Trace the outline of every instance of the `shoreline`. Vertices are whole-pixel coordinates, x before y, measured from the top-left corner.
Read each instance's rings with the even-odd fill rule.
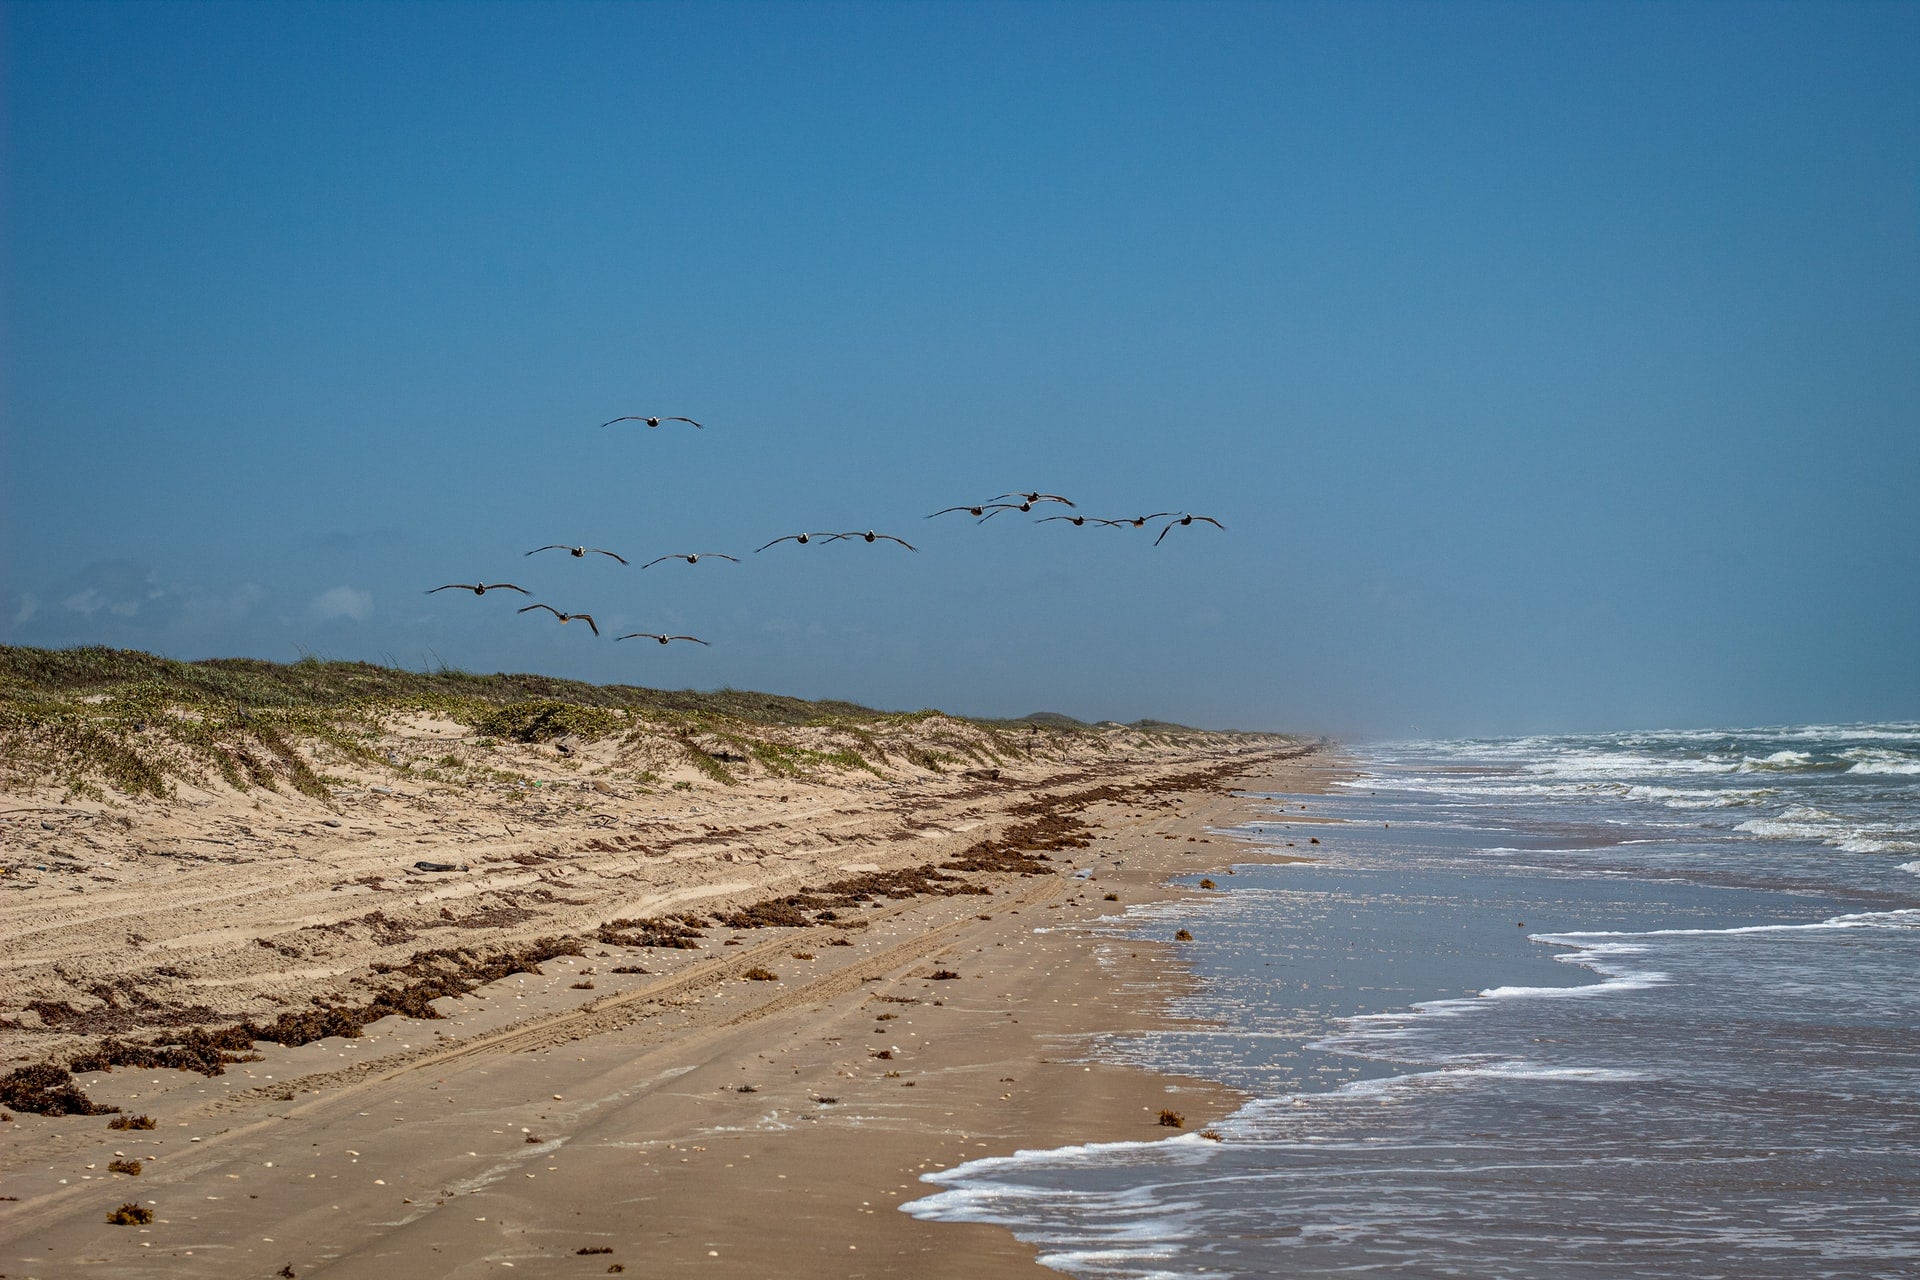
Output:
[[[1129,942],[1127,957],[1078,927],[1122,907],[1196,892],[1167,880],[1260,859],[1245,845],[1208,833],[1249,816],[1256,801],[1231,794],[1230,783],[1285,777],[1274,789],[1309,791],[1337,765],[1279,743],[1241,760],[1245,746],[1111,768],[1131,780],[1080,807],[1087,847],[1057,851],[1052,874],[1001,876],[991,891],[873,903],[858,930],[715,930],[701,952],[594,947],[437,1005],[451,1015],[434,1023],[387,1017],[354,1040],[276,1047],[215,1077],[125,1067],[81,1080],[102,1101],[156,1113],[155,1133],[107,1132],[103,1118],[23,1116],[5,1127],[11,1275],[38,1274],[56,1258],[116,1264],[137,1274],[443,1274],[581,1274],[581,1267],[753,1274],[1050,1275],[1002,1228],[915,1220],[896,1206],[932,1192],[919,1173],[1025,1147],[1170,1136],[1155,1117],[1165,1106],[1195,1130],[1235,1107],[1240,1096],[1219,1085],[1076,1061],[1074,1046],[1097,1034],[1173,1024],[1158,1010],[1185,982],[1174,946]],[[138,1194],[155,1202],[152,1226],[107,1227],[96,1201]],[[1196,793],[1154,789],[1197,763],[1227,773]],[[140,1179],[98,1173],[119,1157],[147,1162]],[[778,979],[744,980],[756,966]]]

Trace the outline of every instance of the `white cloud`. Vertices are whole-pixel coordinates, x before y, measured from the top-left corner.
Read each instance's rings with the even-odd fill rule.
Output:
[[[39,599],[31,593],[22,593],[19,598],[19,603],[12,620],[14,626],[20,626],[33,619],[39,613]]]
[[[313,600],[311,606],[313,612],[322,619],[346,618],[358,622],[365,622],[370,618],[373,610],[373,600],[370,592],[346,586],[338,586],[322,593]]]

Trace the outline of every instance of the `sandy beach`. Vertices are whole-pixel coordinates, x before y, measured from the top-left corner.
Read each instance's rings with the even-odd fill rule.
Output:
[[[389,729],[390,769],[360,769],[320,800],[295,791],[181,786],[169,800],[14,792],[5,805],[6,1067],[131,1060],[72,1076],[98,1115],[10,1113],[0,1132],[8,1275],[443,1276],[629,1274],[978,1276],[1044,1272],[1005,1230],[918,1222],[896,1207],[931,1190],[921,1173],[1028,1146],[1173,1136],[1163,1109],[1194,1133],[1236,1102],[1218,1086],[1081,1061],[1090,1034],[1154,1025],[1183,979],[1177,945],[1118,942],[1081,926],[1174,892],[1169,876],[1219,875],[1259,853],[1215,831],[1251,815],[1241,788],[1313,791],[1335,765],[1288,739],[1100,728],[966,769],[892,750],[884,767],[794,775],[735,761],[726,785],[699,768],[655,760],[646,786],[632,784],[632,739],[519,745],[487,766],[518,781],[492,786],[419,767],[474,753],[474,734],[456,723],[421,716]],[[198,1070],[147,1065],[161,1042],[192,1050],[194,1029],[285,1027],[344,1008],[368,1016],[409,986],[438,1017],[381,1016],[351,1035],[217,1053]],[[968,722],[919,719],[902,733],[950,740],[985,733]],[[112,1225],[106,1215],[124,1203],[150,1210],[151,1222]],[[152,1130],[108,1125],[150,1115]]]

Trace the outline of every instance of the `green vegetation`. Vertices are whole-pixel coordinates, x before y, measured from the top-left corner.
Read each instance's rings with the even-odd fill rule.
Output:
[[[520,777],[440,747],[409,761],[387,731],[394,717],[426,714],[467,726],[476,736],[464,745],[468,754],[495,752],[502,743],[538,744],[571,737],[593,742],[618,737],[621,753],[677,743],[685,760],[712,781],[731,786],[752,768],[795,780],[857,769],[884,778],[883,767],[897,760],[937,772],[1025,756],[1039,739],[1054,742],[1087,735],[1091,726],[1058,713],[1037,713],[1019,720],[969,721],[933,710],[889,714],[843,701],[815,701],[730,689],[704,693],[594,684],[528,674],[478,675],[446,668],[425,672],[305,657],[291,664],[239,658],[181,662],[138,651],[93,647],[53,650],[0,646],[0,778],[54,779],[72,795],[106,799],[108,792],[166,798],[177,781],[205,782],[216,776],[235,790],[288,788],[318,798],[343,781],[338,763],[355,763],[431,782],[489,782]],[[1165,722],[1141,721],[1132,728],[1160,736],[1185,731]],[[817,730],[804,745],[788,740],[797,729]]]

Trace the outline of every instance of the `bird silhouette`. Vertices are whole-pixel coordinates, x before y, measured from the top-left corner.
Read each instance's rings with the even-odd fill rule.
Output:
[[[597,625],[591,615],[583,613],[568,613],[560,611],[545,603],[536,603],[516,610],[520,613],[543,609],[554,615],[560,623],[565,624],[575,620],[585,620],[595,636],[599,636]]]
[[[663,646],[674,640],[687,641],[704,645],[710,643],[689,635],[669,635],[661,633],[649,633],[641,632],[628,634],[616,637],[616,641],[632,638],[647,638],[655,640]]]
[[[477,583],[475,584],[448,584],[431,589],[425,593],[430,594],[449,589],[462,589],[471,591],[478,596],[483,595],[490,590],[510,590],[526,594],[531,594],[526,589],[510,583],[489,584]]]
[[[911,551],[917,551],[916,547],[902,539],[892,535],[879,534],[869,529],[863,533],[858,531],[833,534],[827,537],[827,541],[851,539],[858,539],[870,544],[880,540],[893,541]]]
[[[1057,521],[1066,521],[1078,527],[1089,523],[1111,527],[1116,527],[1126,524],[1126,521],[1092,517],[1081,515],[1059,515],[1061,516],[1044,517],[1035,523],[1043,523]]]
[[[823,532],[803,533],[777,538],[761,547],[756,549],[756,554],[782,542],[791,540],[805,546],[813,539],[833,540],[844,535]]]
[[[1029,511],[1033,505],[1040,502],[1055,502],[1071,507],[1077,505],[1062,496],[1037,492],[1014,492],[997,496],[993,501],[997,502],[1009,498],[1020,498],[1019,510]]]
[[[703,558],[718,558],[739,564],[739,558],[721,553],[676,553],[659,557],[639,567],[645,569],[668,560],[682,560],[691,565],[696,563]]]
[[[687,417],[669,416],[626,415],[601,424],[606,427],[622,421],[639,421],[651,428],[657,428],[665,421],[678,421],[687,423],[694,426],[698,429],[703,429],[701,424]]]
[[[1174,527],[1182,527],[1191,525],[1197,521],[1211,524],[1218,528],[1224,530],[1225,526],[1212,517],[1189,514],[1184,514],[1178,518],[1171,520],[1161,531],[1154,541],[1156,547]]]
[[[1015,504],[1003,503],[985,503],[973,506],[954,506],[932,513],[925,518],[934,518],[939,515],[954,512],[965,512],[974,517],[982,517],[984,513],[991,510],[1008,509],[1015,509]]]
[[[1125,525],[1135,528],[1143,527],[1150,520],[1175,514],[1171,512],[1159,512],[1120,520],[1115,523]]]
[[[629,563],[625,558],[611,551],[597,548],[564,544],[550,544],[525,553],[529,556],[547,550],[555,549],[566,550],[573,558],[582,558],[589,553],[601,554],[614,559],[624,565]]]

